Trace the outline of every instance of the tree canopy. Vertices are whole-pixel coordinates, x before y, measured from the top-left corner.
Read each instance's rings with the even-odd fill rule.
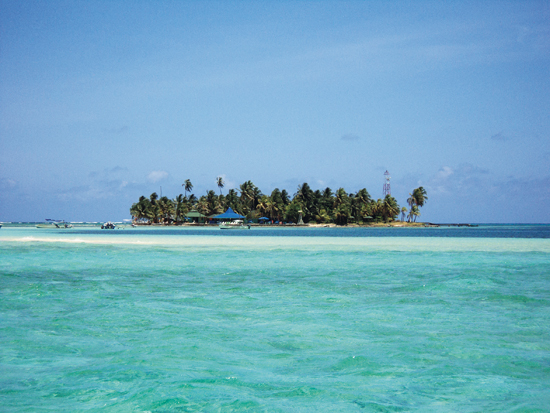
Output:
[[[230,189],[224,197],[221,191],[225,183],[221,177],[216,177],[216,183],[220,191],[219,196],[213,189],[198,198],[193,194],[188,195],[194,187],[188,178],[182,186],[186,194],[180,194],[173,199],[164,196],[160,198],[155,192],[148,197],[142,196],[131,206],[130,211],[134,221],[154,223],[182,223],[189,211],[196,211],[208,217],[213,215],[222,213],[230,207],[237,213],[246,216],[248,220],[266,217],[275,222],[297,223],[301,214],[304,223],[334,223],[338,225],[375,223],[396,221],[401,213],[404,217],[408,210],[408,221],[416,221],[416,217],[420,215],[419,209],[428,201],[426,190],[422,187],[414,189],[407,200],[411,209],[401,208],[394,197],[388,195],[382,199],[373,200],[365,187],[355,193],[349,193],[343,188],[338,188],[335,192],[330,188],[315,191],[305,182],[297,187],[293,197],[284,189],[275,188],[270,195],[265,194],[250,180],[243,183],[237,188]]]
[[[419,207],[424,206],[428,199],[426,190],[421,186],[413,190],[413,192],[409,194],[409,198],[407,200],[408,205],[409,203],[410,209],[408,219],[409,222],[413,221],[416,222],[416,218],[420,215]]]

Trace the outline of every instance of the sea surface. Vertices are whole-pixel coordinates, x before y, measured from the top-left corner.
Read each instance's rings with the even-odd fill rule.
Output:
[[[0,412],[360,412],[550,412],[550,225],[482,225],[472,228],[262,228],[222,231],[216,228],[132,228],[109,230],[80,226],[66,230],[38,229],[30,225],[4,225],[0,230]]]

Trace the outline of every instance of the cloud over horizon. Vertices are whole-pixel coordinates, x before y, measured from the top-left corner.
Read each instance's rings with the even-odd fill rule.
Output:
[[[169,177],[169,176],[168,172],[160,170],[155,170],[157,171],[153,171],[148,174],[147,179],[150,183],[156,183],[161,181],[164,180]]]

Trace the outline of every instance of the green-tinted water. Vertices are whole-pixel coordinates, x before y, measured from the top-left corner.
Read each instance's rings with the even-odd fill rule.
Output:
[[[4,411],[343,411],[546,411],[550,402],[550,239],[411,237],[335,237],[324,231],[310,237],[297,236],[299,229],[280,235],[221,236],[216,232],[174,234],[168,230],[152,233],[81,231],[77,233],[3,228],[0,237],[0,400]]]

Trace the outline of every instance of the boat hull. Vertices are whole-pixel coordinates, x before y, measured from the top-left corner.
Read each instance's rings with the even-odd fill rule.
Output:
[[[230,230],[245,229],[249,230],[251,228],[250,225],[220,225],[219,228],[225,230]]]
[[[73,227],[73,225],[71,224],[38,224],[37,223],[36,228],[55,229],[68,229]]]

